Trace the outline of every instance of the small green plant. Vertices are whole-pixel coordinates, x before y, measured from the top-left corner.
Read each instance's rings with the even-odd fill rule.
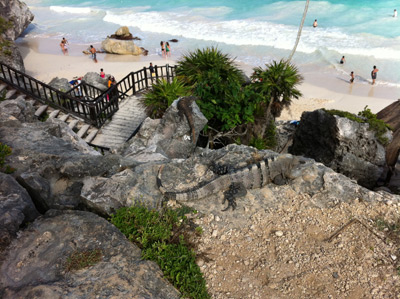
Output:
[[[0,171],[9,174],[14,172],[16,170],[8,165],[5,165],[5,158],[10,155],[11,155],[12,151],[11,147],[8,146],[0,142]]]
[[[46,122],[50,115],[48,115],[50,114],[46,112],[44,113],[40,116],[39,121],[44,122]]]
[[[4,89],[0,94],[0,102],[7,100],[6,99],[6,95],[7,91]]]
[[[159,265],[165,276],[173,285],[179,289],[183,296],[189,298],[211,298],[207,292],[205,281],[199,268],[195,261],[195,255],[194,251],[190,249],[189,243],[186,239],[182,229],[187,221],[186,213],[194,211],[184,207],[177,210],[165,209],[163,213],[153,210],[149,210],[143,205],[137,205],[132,207],[125,207],[118,210],[115,214],[111,216],[111,222],[130,240],[139,246],[142,250],[142,254],[143,258],[154,261]]]
[[[172,102],[180,97],[190,95],[190,88],[185,86],[181,81],[176,78],[174,78],[172,82],[168,82],[165,80],[157,80],[155,84],[153,84],[151,90],[145,94],[143,102],[147,108],[146,109],[147,114],[152,118],[159,118],[163,115],[166,110],[172,103]]]
[[[92,249],[94,250],[78,251],[74,251],[67,259],[65,266],[65,270],[68,272],[76,270],[79,270],[93,265],[102,260],[102,251],[99,249]]]

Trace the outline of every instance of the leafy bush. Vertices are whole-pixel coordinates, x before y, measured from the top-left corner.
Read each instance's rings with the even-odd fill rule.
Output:
[[[188,210],[176,210],[166,209],[162,214],[155,210],[149,210],[145,207],[141,205],[130,207],[125,207],[118,210],[115,214],[111,216],[111,222],[130,240],[139,246],[142,250],[142,254],[143,258],[154,261],[158,264],[169,281],[180,290],[184,297],[193,298],[210,298],[206,289],[205,281],[199,268],[195,262],[195,253],[189,248],[188,243],[181,232],[183,227],[186,223],[187,219],[183,214]]]
[[[248,104],[248,98],[243,95],[244,74],[238,69],[233,60],[227,55],[222,53],[216,48],[207,48],[202,50],[198,49],[183,56],[181,60],[177,62],[176,74],[186,85],[191,87],[193,94],[199,98],[197,104],[202,112],[208,120],[208,125],[217,131],[221,132],[225,132],[234,128],[239,125],[253,120],[253,106]]]
[[[343,111],[337,110],[324,110],[329,114],[347,118],[353,121],[360,123],[369,123],[369,129],[374,132],[377,139],[382,145],[387,145],[389,141],[384,135],[385,135],[388,129],[392,129],[385,122],[377,118],[376,114],[372,113],[368,106],[365,106],[364,110],[359,112],[357,116],[351,113]]]
[[[147,108],[146,109],[147,114],[152,118],[159,118],[163,115],[167,108],[171,105],[173,101],[183,96],[188,96],[190,93],[190,88],[185,86],[181,81],[176,78],[175,77],[171,83],[170,83],[165,80],[157,80],[155,84],[152,85],[152,89],[145,94],[143,102]]]

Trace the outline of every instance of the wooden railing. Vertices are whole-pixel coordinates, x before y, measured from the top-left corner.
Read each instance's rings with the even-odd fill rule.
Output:
[[[150,73],[149,69],[145,67],[138,71],[132,72],[126,76],[115,85],[104,91],[87,83],[83,82],[66,92],[60,91],[26,74],[0,62],[0,80],[35,99],[43,103],[72,114],[99,128],[119,109],[119,101],[136,93],[144,90],[150,88],[152,83],[159,79],[165,79],[170,83],[175,76],[175,66],[166,65],[159,67],[154,65],[154,74]]]
[[[163,79],[171,82],[176,75],[175,70],[176,67],[168,64],[164,66],[154,66],[154,75],[150,72],[149,68],[144,67],[136,72],[132,72],[120,80],[117,84],[119,95],[120,100],[135,94],[136,93],[150,88],[153,82],[159,79]]]

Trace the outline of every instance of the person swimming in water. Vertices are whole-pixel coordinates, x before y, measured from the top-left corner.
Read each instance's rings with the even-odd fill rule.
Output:
[[[317,20],[316,18],[313,24],[313,26],[315,29],[318,25]]]
[[[341,61],[340,59],[340,64],[344,64],[345,62],[345,56],[342,56]]]

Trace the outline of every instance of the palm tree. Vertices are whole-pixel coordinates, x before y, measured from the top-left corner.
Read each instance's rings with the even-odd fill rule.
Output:
[[[252,78],[257,81],[254,84],[255,91],[261,95],[262,100],[260,104],[266,106],[263,116],[261,120],[261,125],[258,132],[256,132],[256,136],[260,136],[263,137],[267,128],[281,113],[284,108],[290,106],[292,98],[298,99],[302,94],[296,87],[303,81],[303,77],[299,73],[297,67],[284,59],[279,62],[274,61],[267,65],[265,69],[259,67],[254,69],[254,72]]]
[[[293,56],[296,51],[299,41],[301,36],[302,30],[307,13],[308,8],[309,4],[309,0],[307,0],[306,3],[303,14],[301,22],[299,28],[295,44],[289,57],[288,60],[289,61],[291,60]]]

